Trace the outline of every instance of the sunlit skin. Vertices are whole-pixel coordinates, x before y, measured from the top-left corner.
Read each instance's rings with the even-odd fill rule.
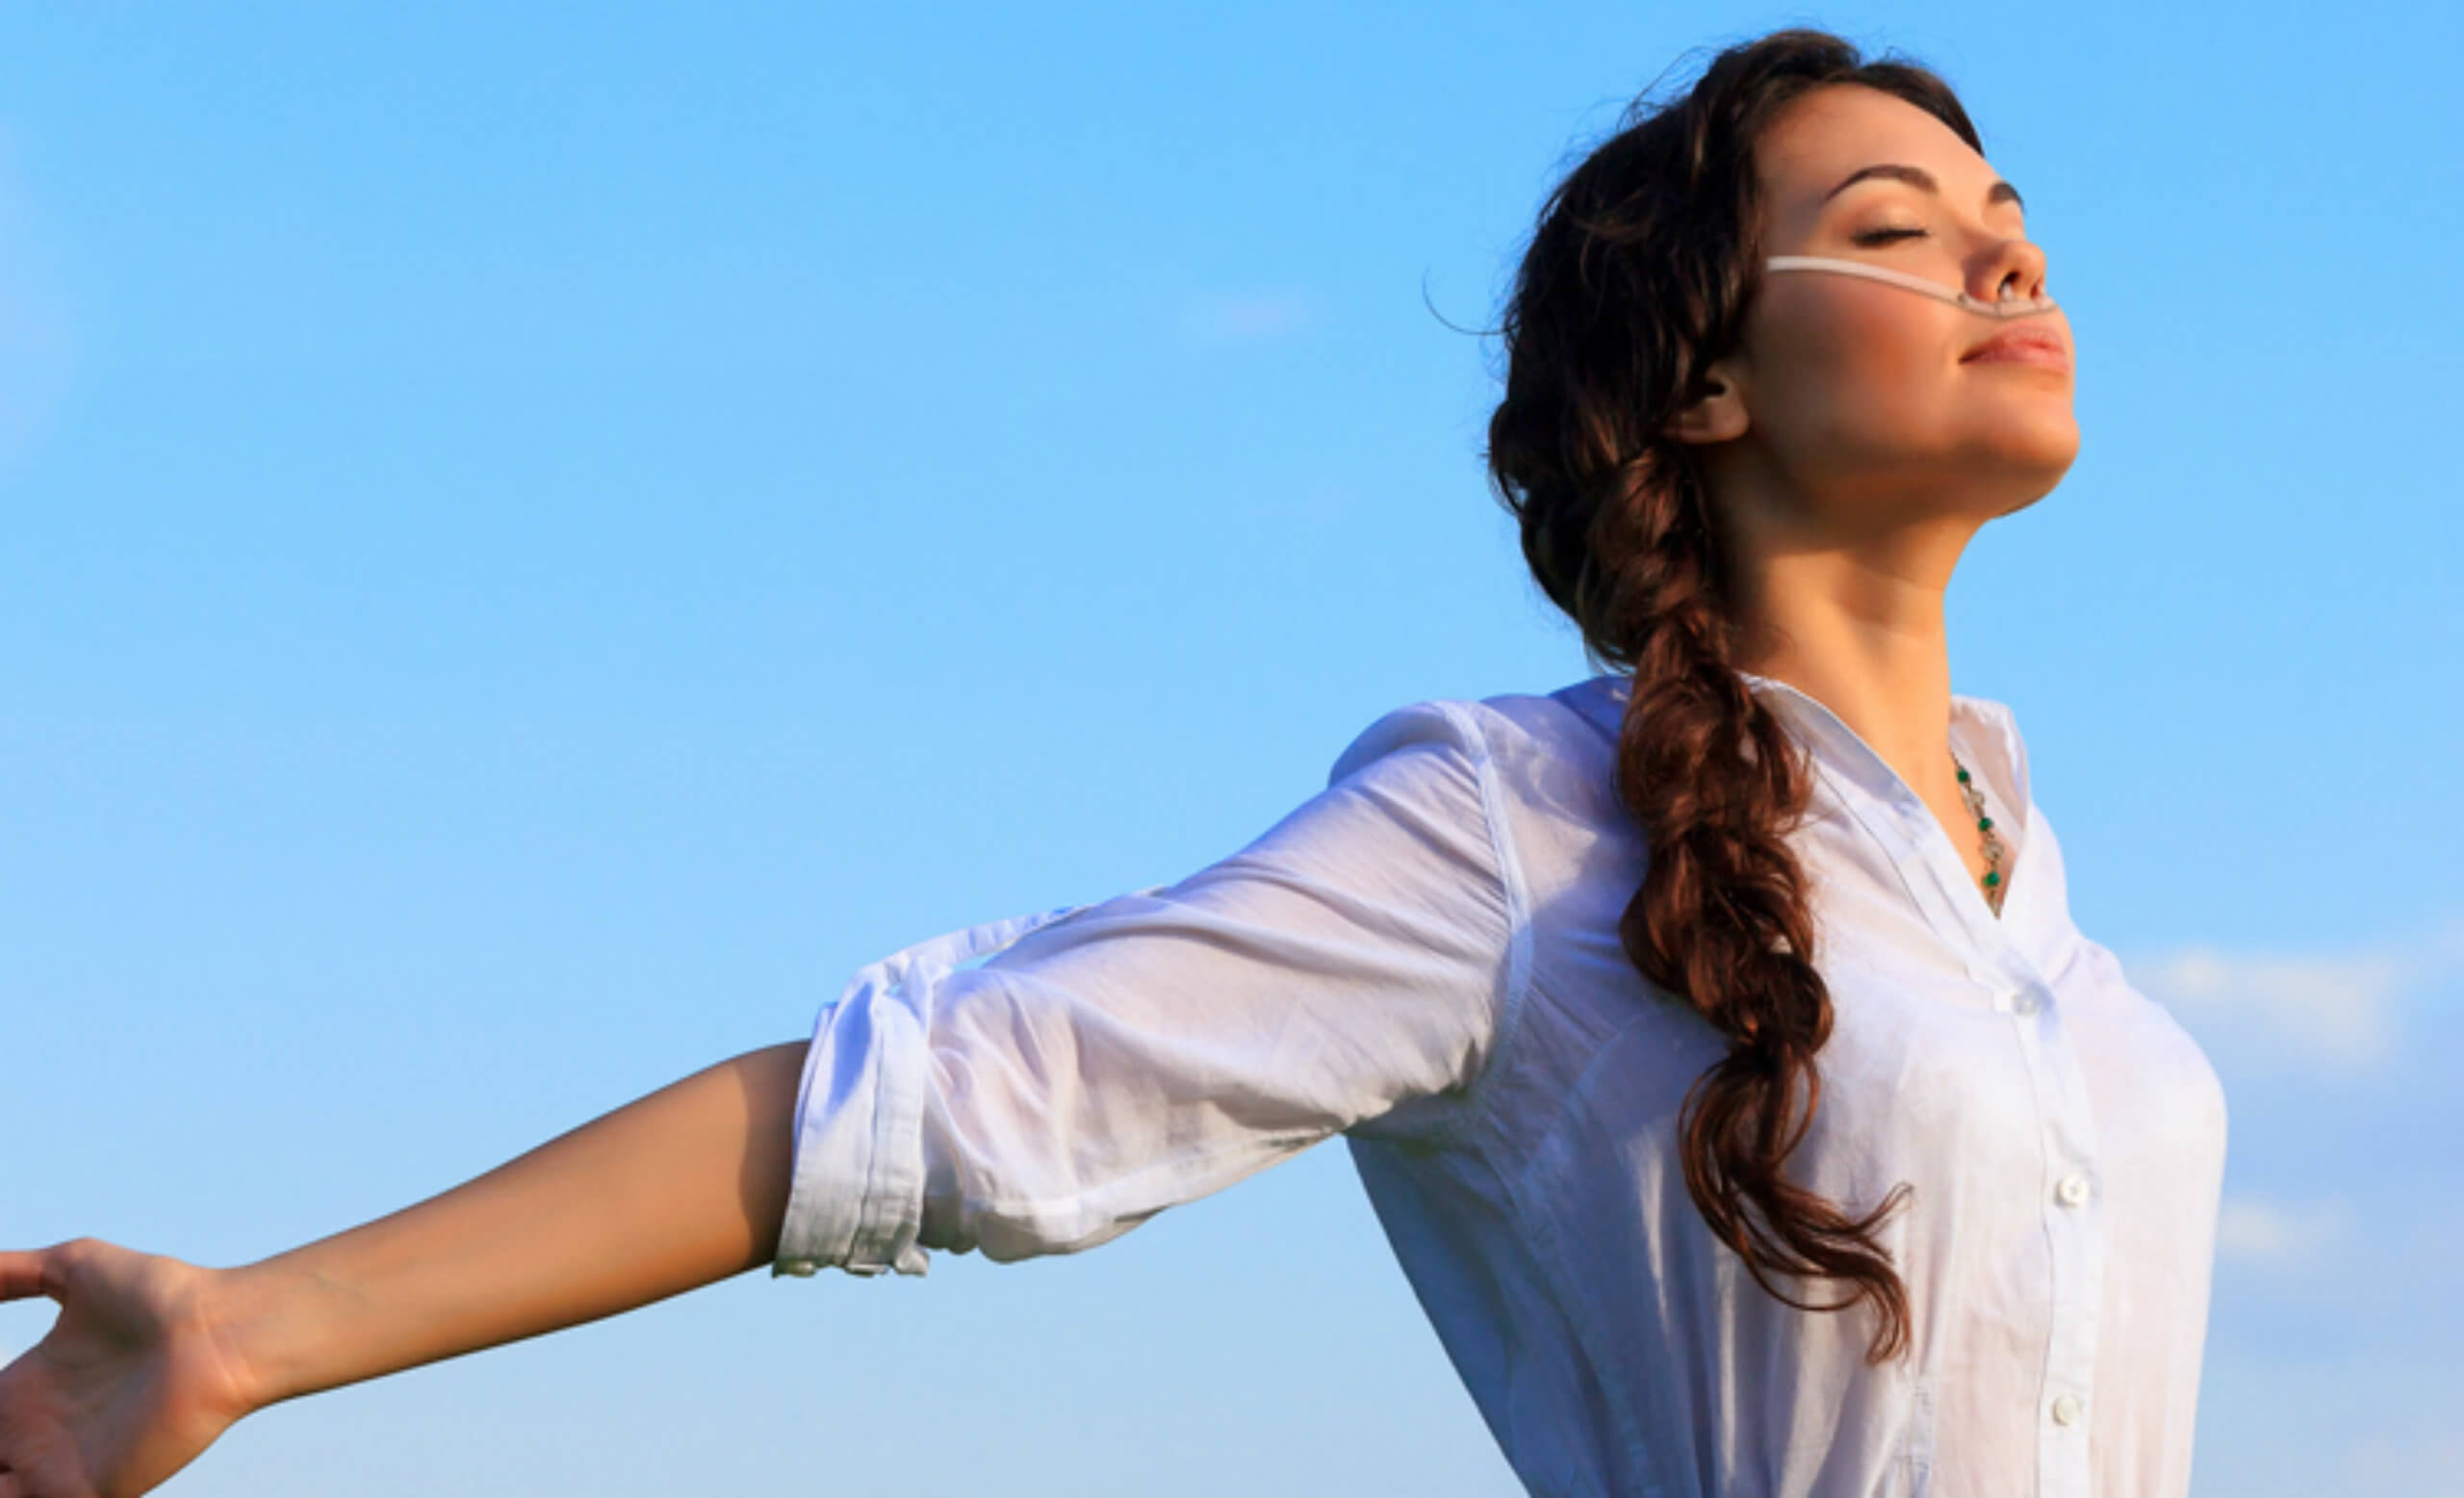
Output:
[[[1987,521],[2025,507],[2056,487],[2078,452],[2070,326],[2061,310],[2003,322],[1907,290],[1850,275],[1779,271],[1762,276],[1737,349],[1709,367],[1710,394],[1678,415],[1670,431],[1699,448],[1711,496],[1732,538],[1747,641],[1737,664],[1798,686],[1835,711],[1927,804],[1976,878],[1989,866],[1961,795],[1948,748],[1951,681],[1944,624],[1944,591],[1966,544]],[[1930,113],[1876,90],[1841,84],[1794,100],[1757,142],[1762,255],[1820,255],[1885,265],[1995,302],[2007,282],[2024,297],[2045,291],[2045,254],[2027,238],[2023,208],[1988,162]],[[2055,363],[1967,357],[1984,341],[2022,326],[2052,331],[2064,349]],[[1871,166],[1916,168],[1938,192],[1888,173],[1841,184]]]

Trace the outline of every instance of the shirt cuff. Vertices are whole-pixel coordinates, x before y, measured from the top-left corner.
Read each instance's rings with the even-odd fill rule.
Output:
[[[842,996],[820,1013],[806,1060],[796,1114],[791,1187],[771,1276],[809,1277],[824,1265],[869,1277],[890,1270],[912,1277],[925,1274],[929,1254],[917,1246],[925,1177],[921,1129],[931,977],[905,953],[859,971]]]

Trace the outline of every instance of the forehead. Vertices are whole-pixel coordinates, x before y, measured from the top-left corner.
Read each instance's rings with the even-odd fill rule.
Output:
[[[1931,171],[1956,202],[1978,202],[1996,176],[1989,163],[1941,119],[1915,105],[1881,90],[1855,85],[1832,85],[1792,100],[1767,126],[1755,144],[1757,176],[1766,213],[1775,229],[1807,222],[1823,211],[1825,195],[1851,172],[1875,163],[1904,163]]]

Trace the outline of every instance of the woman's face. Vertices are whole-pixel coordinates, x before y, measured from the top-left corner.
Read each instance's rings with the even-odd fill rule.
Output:
[[[1688,414],[1692,439],[1725,444],[1702,454],[1717,469],[1750,467],[1753,475],[1734,475],[1845,539],[1955,510],[1981,521],[2030,504],[2057,484],[2077,454],[2070,327],[2061,310],[2003,321],[1908,289],[1850,274],[1762,271],[1739,349],[1710,371],[1728,394]],[[2006,282],[2023,298],[2044,291],[2045,256],[2028,238],[2016,193],[1942,120],[1894,96],[1860,86],[1830,86],[1793,101],[1757,142],[1763,254],[1836,257],[1909,272],[1990,302],[2003,298]],[[2052,334],[2062,352],[2053,363],[1976,356],[1987,340],[2021,329]]]

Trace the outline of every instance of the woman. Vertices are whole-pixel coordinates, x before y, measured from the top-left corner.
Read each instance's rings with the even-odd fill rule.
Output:
[[[805,1039],[713,1066],[427,1203],[258,1264],[218,1272],[90,1240],[0,1255],[0,1296],[57,1299],[55,1330],[0,1376],[0,1498],[141,1493],[265,1405],[627,1310],[754,1268],[922,1273],[934,1249],[1010,1258],[1084,1249],[1341,1132],[1420,1299],[1519,1477],[1541,1493],[2178,1495],[2186,1492],[2225,1130],[2223,1095],[2198,1048],[2067,917],[2061,859],[2007,708],[1951,692],[1941,597],[1974,531],[2051,491],[2076,455],[2069,335],[2012,190],[1939,79],[1791,30],[1722,53],[1682,98],[1639,110],[1546,204],[1503,320],[1510,365],[1488,456],[1537,579],[1610,672],[1553,693],[1401,708],[1359,736],[1319,794],[1237,854],[1171,887],[954,934],[866,969]]]

